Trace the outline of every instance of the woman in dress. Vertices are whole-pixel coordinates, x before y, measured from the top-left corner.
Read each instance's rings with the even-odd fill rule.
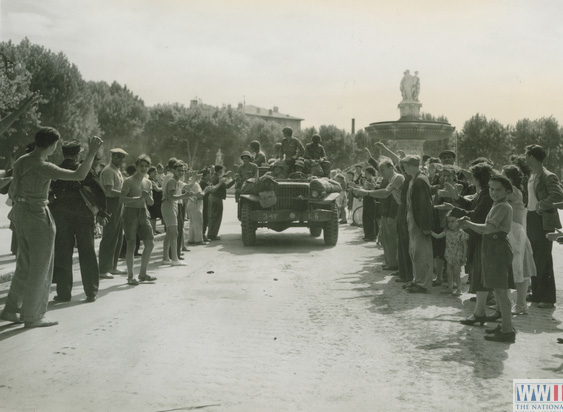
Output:
[[[187,212],[189,221],[188,240],[188,244],[193,245],[201,245],[205,243],[203,240],[203,200],[204,194],[202,189],[198,182],[202,176],[193,174],[189,179],[186,185],[183,189],[188,195],[187,202]]]

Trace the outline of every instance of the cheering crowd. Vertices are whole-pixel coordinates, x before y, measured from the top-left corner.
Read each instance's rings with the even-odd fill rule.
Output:
[[[538,308],[550,309],[554,307],[556,295],[552,255],[552,240],[563,239],[557,207],[563,206],[563,191],[558,177],[542,165],[547,153],[540,145],[527,145],[525,155],[512,157],[512,163],[495,170],[491,161],[485,158],[474,159],[467,171],[454,166],[456,154],[448,150],[441,152],[438,158],[427,157],[423,163],[419,156],[399,156],[378,142],[379,151],[386,157],[378,163],[370,154],[369,164],[363,176],[359,170],[351,176],[350,193],[363,201],[364,241],[374,241],[378,227],[379,240],[384,248],[385,263],[384,269],[393,271],[407,293],[428,293],[432,287],[444,287],[442,292],[459,296],[462,292],[461,272],[463,267],[469,276],[469,292],[476,294],[474,314],[460,322],[465,325],[482,324],[502,320],[497,327],[485,330],[485,340],[501,342],[515,342],[516,332],[512,324],[512,315],[524,315],[528,313],[527,301],[536,303]],[[511,303],[509,289],[516,289],[516,303]],[[486,314],[486,307],[495,305],[494,314]],[[379,182],[374,178],[378,168],[381,176]],[[378,207],[373,207],[374,199],[379,199]]]
[[[340,224],[347,223],[361,206],[364,241],[381,243],[385,260],[384,270],[392,271],[407,293],[427,293],[434,287],[443,287],[442,293],[458,296],[463,293],[462,270],[469,275],[469,292],[476,294],[474,314],[460,323],[471,325],[501,320],[497,328],[487,329],[485,340],[514,343],[516,334],[511,316],[528,314],[528,302],[535,302],[539,308],[553,308],[556,301],[551,242],[563,238],[557,208],[563,205],[563,191],[557,176],[542,166],[547,153],[540,145],[527,146],[525,154],[512,157],[512,163],[495,170],[491,161],[485,158],[474,159],[467,171],[455,166],[456,154],[448,149],[435,158],[394,153],[381,143],[376,143],[381,156],[376,160],[366,148],[369,166],[365,168],[360,164],[347,172],[332,170],[318,134],[305,146],[285,127],[283,140],[274,149],[274,155],[268,162],[259,142],[253,141],[240,157],[242,162],[233,179],[220,164],[194,172],[181,160],[172,157],[166,164],[153,166],[148,156],[141,154],[123,175],[122,167],[128,154],[121,148],[112,148],[110,163],[102,167],[99,152],[102,142],[98,137],[91,138],[85,158],[79,163],[82,148],[78,141],[62,142],[63,161],[59,167],[46,160],[58,147],[60,135],[54,128],[41,128],[26,153],[14,163],[9,193],[13,205],[10,215],[17,247],[16,269],[1,319],[31,328],[58,324],[45,317],[52,280],[57,286],[56,302],[69,302],[72,297],[72,258],[74,247],[78,248],[81,277],[87,302],[96,301],[100,279],[110,279],[117,274],[126,274],[128,285],[157,281],[147,270],[154,245],[157,219],[163,220],[165,231],[161,266],[183,266],[183,254],[189,245],[203,245],[210,241],[218,241],[227,189],[234,185],[237,198],[244,182],[259,175],[259,166],[270,166],[273,178],[307,178],[316,166],[318,176],[326,175],[338,182],[343,189],[337,200]],[[104,227],[97,258],[94,239],[97,227]],[[124,251],[127,271],[118,270],[118,259]],[[141,256],[141,265],[136,277],[133,269],[135,256]],[[486,307],[493,305],[497,308],[493,314],[486,314]],[[515,304],[510,299],[510,289],[516,289]],[[190,222],[187,238],[184,229],[186,219]],[[142,241],[142,255],[137,253]]]

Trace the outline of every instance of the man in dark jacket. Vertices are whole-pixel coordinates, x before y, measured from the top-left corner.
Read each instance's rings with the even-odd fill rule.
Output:
[[[413,178],[409,183],[407,198],[407,218],[409,234],[409,244],[414,278],[411,287],[406,288],[407,292],[412,293],[426,293],[432,287],[433,269],[433,254],[431,236],[431,232],[433,220],[433,210],[430,185],[427,177],[420,172],[420,157],[416,156],[406,156],[403,160],[405,172]]]
[[[532,171],[528,181],[528,197],[527,234],[531,244],[537,272],[537,276],[532,277],[532,295],[528,297],[528,301],[537,302],[539,308],[553,308],[556,298],[556,289],[554,275],[552,253],[552,242],[546,238],[546,234],[562,227],[557,210],[553,204],[563,201],[563,192],[558,177],[543,166],[543,162],[546,156],[545,150],[540,145],[528,145],[526,149],[526,162]]]
[[[75,243],[78,249],[80,267],[83,286],[87,301],[92,302],[96,300],[99,283],[98,264],[94,247],[95,220],[99,212],[104,213],[105,199],[103,190],[96,182],[89,171],[86,181],[81,182],[55,180],[51,186],[55,200],[50,206],[57,227],[55,241],[54,272],[54,280],[57,285],[57,294],[54,299],[59,302],[67,302],[71,300],[71,296],[73,281],[72,258]],[[65,169],[76,170],[79,165],[78,159],[81,149],[80,143],[76,141],[62,143],[64,159],[60,167]],[[98,216],[102,218],[102,213]]]

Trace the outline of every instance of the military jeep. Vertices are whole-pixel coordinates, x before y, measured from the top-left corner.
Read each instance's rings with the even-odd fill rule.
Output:
[[[333,246],[337,244],[339,227],[338,218],[338,210],[335,201],[340,193],[326,193],[311,189],[309,180],[299,180],[279,179],[274,191],[277,199],[274,205],[266,208],[261,206],[259,196],[252,194],[241,194],[239,200],[242,241],[245,246],[253,246],[256,242],[256,230],[260,227],[265,227],[280,232],[290,227],[308,227],[311,236],[318,237],[323,234],[325,244]]]

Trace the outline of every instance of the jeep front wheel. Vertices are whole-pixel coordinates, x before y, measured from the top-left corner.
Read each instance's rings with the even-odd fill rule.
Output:
[[[339,225],[338,220],[338,210],[336,204],[333,204],[331,208],[333,212],[333,217],[329,221],[325,222],[323,229],[324,237],[324,242],[326,245],[333,246],[337,244],[338,238]]]
[[[250,220],[250,206],[246,201],[241,207],[241,225],[242,241],[245,246],[254,246],[256,241],[256,227],[255,223]]]

